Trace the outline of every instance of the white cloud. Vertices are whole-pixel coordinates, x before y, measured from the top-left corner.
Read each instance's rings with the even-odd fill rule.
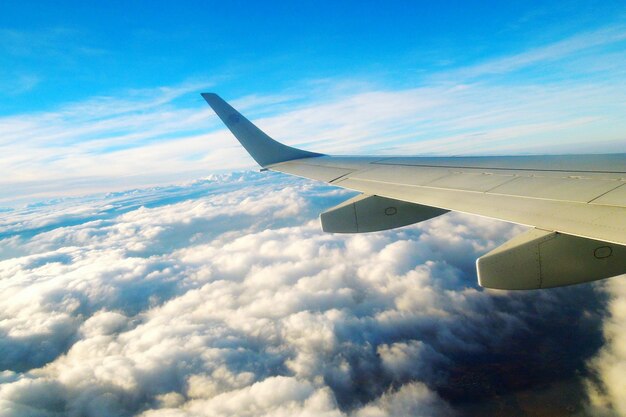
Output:
[[[626,279],[622,277],[607,282],[607,290],[609,298],[608,315],[603,324],[604,336],[606,343],[589,363],[590,368],[595,372],[588,382],[590,401],[590,411],[596,415],[614,416],[621,416],[626,415],[626,384],[623,379],[626,369]]]
[[[110,195],[101,201],[76,199],[14,212],[4,224],[6,238],[0,244],[7,256],[0,264],[0,369],[0,414],[14,416],[34,415],[253,416],[355,416],[450,415],[469,398],[480,404],[498,393],[515,392],[515,383],[494,388],[493,383],[508,374],[498,368],[523,370],[528,380],[550,385],[555,375],[575,381],[586,357],[573,354],[555,363],[547,361],[565,334],[587,343],[599,335],[586,329],[598,323],[593,286],[529,293],[506,293],[477,290],[473,263],[476,256],[506,240],[521,229],[502,223],[451,213],[415,227],[368,235],[331,235],[320,233],[315,214],[350,194],[283,176],[252,173],[217,177],[179,187],[165,187]],[[490,361],[495,377],[484,374],[475,362]],[[484,378],[479,392],[471,378]],[[533,352],[547,352],[547,359]]]
[[[356,412],[354,417],[376,417],[399,416],[445,416],[454,415],[452,410],[442,405],[440,399],[422,383],[411,383],[402,386],[398,391],[386,393],[373,403]]]
[[[573,55],[580,54],[591,49],[606,47],[626,41],[626,26],[619,25],[601,28],[595,31],[579,33],[565,39],[542,46],[536,47],[526,51],[501,58],[497,58],[471,67],[465,68],[455,73],[455,75],[464,78],[468,78],[496,73],[507,73],[537,64],[544,64],[569,58]]]

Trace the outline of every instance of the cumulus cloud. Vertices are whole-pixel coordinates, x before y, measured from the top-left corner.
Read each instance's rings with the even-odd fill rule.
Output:
[[[608,315],[603,324],[603,331],[606,342],[594,358],[590,360],[589,365],[594,372],[587,382],[590,395],[590,409],[593,414],[607,416],[626,415],[626,385],[622,377],[626,372],[626,282],[624,278],[608,281],[607,290],[610,296],[608,307]]]
[[[359,410],[354,413],[354,417],[373,417],[396,416],[444,416],[453,414],[452,410],[448,407],[441,403],[440,399],[422,383],[413,382],[402,386],[395,392],[385,393],[375,401]]]
[[[92,198],[68,200],[17,210],[4,220],[0,272],[0,413],[9,416],[289,416],[442,416],[499,410],[514,415],[531,406],[540,407],[548,389],[558,383],[574,411],[581,410],[585,364],[601,340],[600,322],[604,300],[597,284],[537,292],[484,291],[476,287],[474,258],[523,230],[513,225],[451,213],[416,226],[366,235],[323,235],[315,218],[318,211],[353,194],[282,175],[248,173],[218,176],[184,185],[112,194],[100,201]]]

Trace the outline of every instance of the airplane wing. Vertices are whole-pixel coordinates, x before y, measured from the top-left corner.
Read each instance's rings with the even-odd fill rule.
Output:
[[[390,229],[426,220],[453,210],[525,225],[533,228],[477,259],[478,283],[483,287],[502,289],[536,289],[576,284],[626,274],[626,154],[470,157],[397,157],[333,156],[310,152],[286,146],[272,139],[215,94],[204,92],[203,97],[254,159],[265,169],[317,180],[363,193],[320,215],[323,231],[338,233],[359,233]]]

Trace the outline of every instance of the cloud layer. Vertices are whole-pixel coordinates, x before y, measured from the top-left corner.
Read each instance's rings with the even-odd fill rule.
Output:
[[[0,284],[0,411],[6,416],[262,416],[439,416],[562,411],[584,413],[585,364],[602,344],[601,322],[605,304],[601,283],[537,292],[491,292],[475,287],[474,258],[520,232],[520,227],[451,213],[414,227],[368,235],[332,235],[320,233],[316,213],[352,195],[348,192],[278,175],[248,173],[217,176],[185,185],[114,193],[103,199],[72,199],[11,212],[2,225]]]

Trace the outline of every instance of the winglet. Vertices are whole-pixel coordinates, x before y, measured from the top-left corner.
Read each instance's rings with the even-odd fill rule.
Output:
[[[307,151],[287,146],[274,140],[248,120],[216,94],[212,93],[201,93],[203,97],[223,122],[257,163],[263,167],[274,164],[287,161],[304,158],[323,156],[322,154]]]

